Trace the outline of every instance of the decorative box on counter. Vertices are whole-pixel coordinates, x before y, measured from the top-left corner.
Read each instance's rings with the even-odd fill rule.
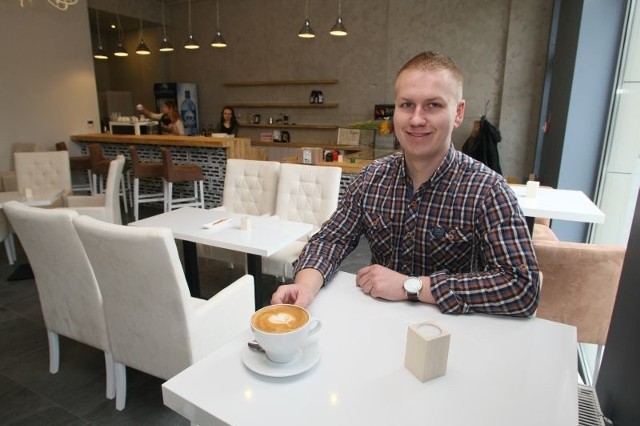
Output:
[[[297,162],[304,164],[317,164],[323,161],[323,148],[318,148],[307,147],[298,149],[297,158]]]

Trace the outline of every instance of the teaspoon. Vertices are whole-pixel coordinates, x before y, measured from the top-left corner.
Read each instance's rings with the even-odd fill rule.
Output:
[[[253,350],[264,353],[264,349],[260,346],[258,342],[254,340],[250,340],[249,342],[248,340],[248,347]]]

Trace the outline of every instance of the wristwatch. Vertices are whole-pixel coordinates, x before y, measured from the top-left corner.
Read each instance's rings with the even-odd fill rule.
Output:
[[[419,296],[418,298],[419,293],[423,286],[421,279],[418,277],[410,277],[405,280],[403,286],[405,290],[407,297],[409,301],[415,302],[419,301]]]

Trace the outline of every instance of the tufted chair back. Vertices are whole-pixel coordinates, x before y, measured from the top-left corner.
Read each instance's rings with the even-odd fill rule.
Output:
[[[68,195],[72,193],[71,175],[70,171],[69,156],[67,152],[61,151],[44,151],[42,152],[23,152],[14,154],[16,177],[17,189],[23,192],[25,188],[36,189],[64,189],[64,195]]]
[[[233,159],[227,160],[223,197],[223,206],[226,211],[259,216],[267,214],[272,216],[275,212],[276,196],[280,166],[280,162]]]
[[[338,167],[305,165],[301,164],[281,164],[276,203],[276,215],[282,219],[312,224],[315,233],[335,210],[338,202],[342,169]],[[298,257],[308,238],[304,238],[291,244],[268,258],[263,259],[263,272],[278,277],[282,280],[293,278],[293,263]]]
[[[337,207],[342,169],[338,167],[318,166],[298,164],[282,164],[278,184],[278,192],[276,202],[276,215],[282,219],[313,224],[315,228],[319,228],[322,223],[328,219]]]

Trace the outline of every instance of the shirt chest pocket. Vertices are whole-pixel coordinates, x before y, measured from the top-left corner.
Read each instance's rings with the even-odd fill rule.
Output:
[[[465,266],[469,264],[473,249],[473,232],[459,228],[452,228],[436,227],[427,230],[427,242],[428,240],[427,254],[431,261],[430,266],[433,271],[446,269],[452,272],[457,272],[463,270]]]
[[[364,233],[372,248],[372,252],[381,255],[385,258],[391,256],[393,245],[393,229],[391,220],[379,214],[370,212],[365,212],[364,217]]]

